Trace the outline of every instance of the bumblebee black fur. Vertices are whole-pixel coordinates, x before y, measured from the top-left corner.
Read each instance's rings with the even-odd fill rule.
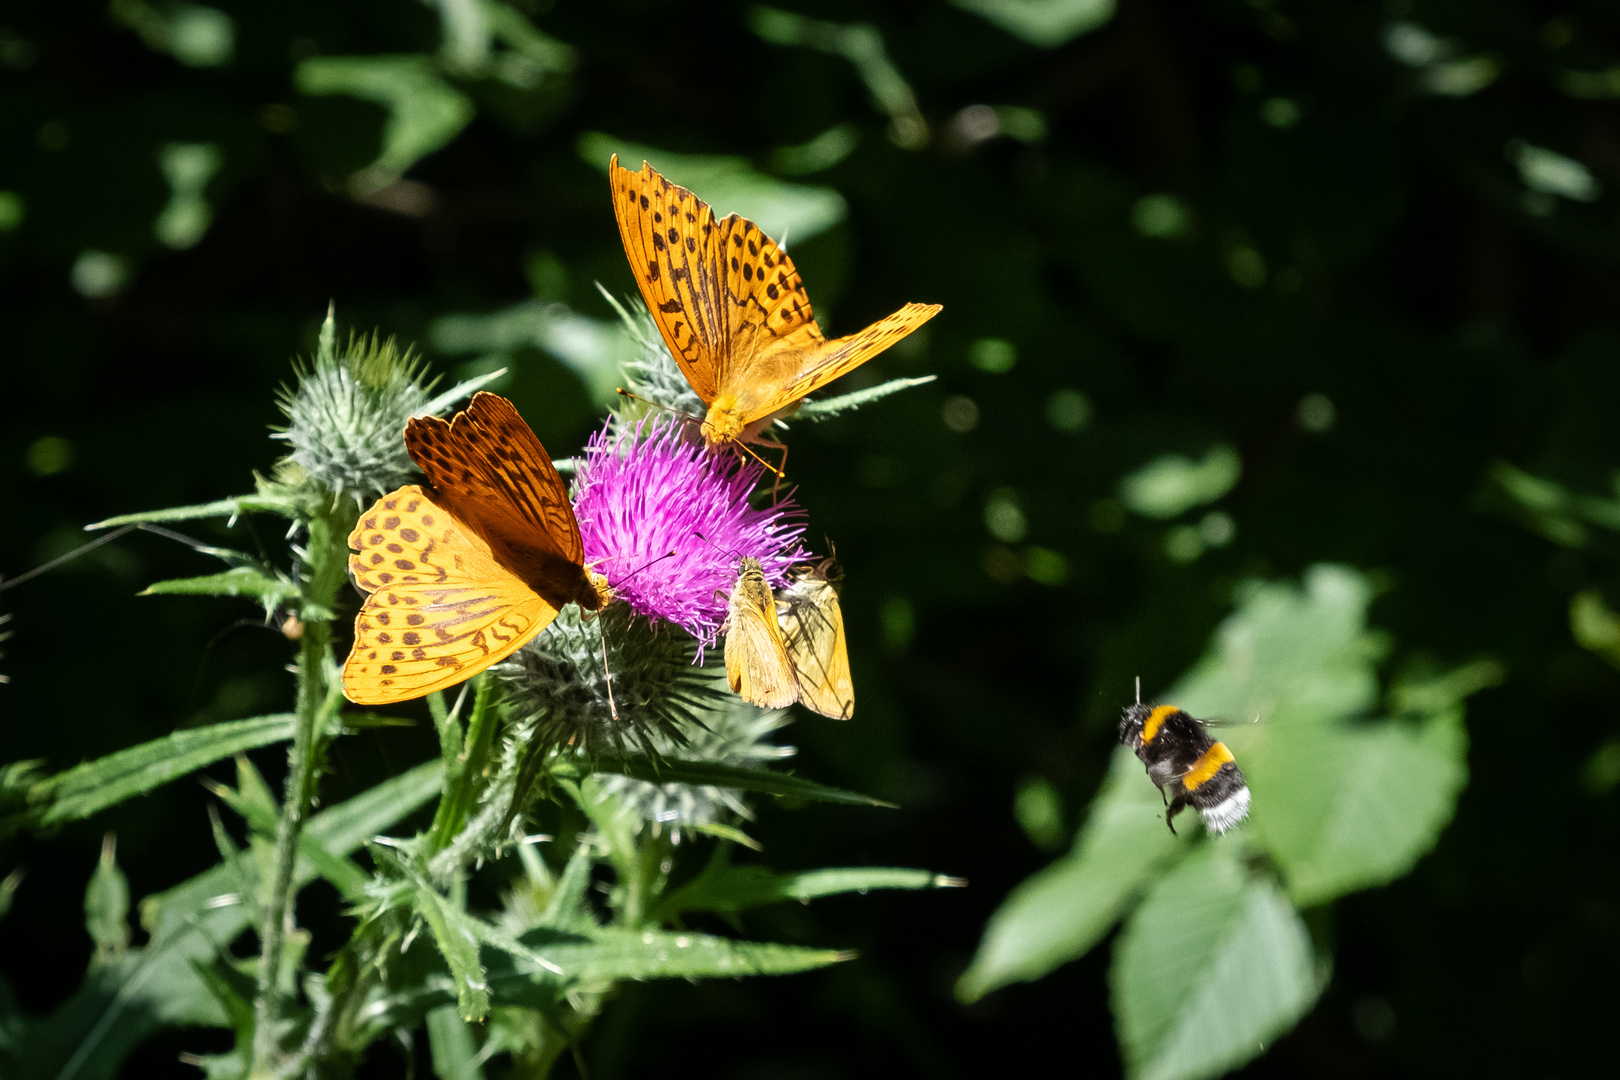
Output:
[[[1120,742],[1133,750],[1146,767],[1149,778],[1156,784],[1167,803],[1166,821],[1174,834],[1173,817],[1189,804],[1198,810],[1210,832],[1223,833],[1246,818],[1251,800],[1249,789],[1229,749],[1206,733],[1205,724],[1172,705],[1151,706],[1139,703],[1125,708],[1119,727]]]

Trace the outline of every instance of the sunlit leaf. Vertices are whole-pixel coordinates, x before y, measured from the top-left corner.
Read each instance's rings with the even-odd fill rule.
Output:
[[[1258,1055],[1266,1044],[1293,1025],[1310,1007],[1320,990],[1307,932],[1288,902],[1266,878],[1246,873],[1229,843],[1208,843],[1162,878],[1132,916],[1118,942],[1110,975],[1113,1009],[1128,1076],[1136,1080],[1191,1080],[1216,1076]]]
[[[1010,983],[1037,979],[1088,951],[1111,929],[1159,867],[1184,847],[1164,824],[1164,802],[1133,753],[1122,747],[1116,750],[1110,772],[1071,853],[1021,882],[991,917],[972,963],[957,985],[957,996],[969,1002]]]

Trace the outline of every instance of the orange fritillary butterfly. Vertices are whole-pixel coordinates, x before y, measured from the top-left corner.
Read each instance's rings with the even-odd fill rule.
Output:
[[[481,391],[450,422],[434,417],[412,418],[405,429],[406,447],[429,483],[405,486],[379,499],[361,518],[349,537],[351,573],[357,586],[369,594],[355,620],[355,642],[342,671],[345,696],[359,705],[389,704],[455,685],[504,658],[545,629],[567,602],[598,611],[611,597],[605,578],[584,568],[580,531],[563,484],[542,444],[507,399]]]
[[[708,410],[701,427],[709,444],[754,438],[773,418],[794,412],[801,399],[896,343],[942,310],[940,305],[911,303],[854,335],[828,341],[817,326],[801,279],[788,255],[752,222],[733,213],[717,221],[710,207],[687,189],[672,184],[645,163],[639,173],[620,167],[614,154],[609,168],[614,208],[624,248],[647,306],[676,362]]]

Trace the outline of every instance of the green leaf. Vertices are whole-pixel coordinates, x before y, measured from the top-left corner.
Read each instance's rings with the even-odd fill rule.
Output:
[[[526,934],[524,940],[562,969],[565,978],[576,984],[662,978],[737,977],[751,975],[777,975],[801,972],[854,958],[853,952],[743,941],[709,935],[652,930],[636,931],[601,927],[586,940],[577,939],[543,946],[543,933]]]
[[[672,182],[700,193],[713,207],[717,217],[734,212],[754,222],[769,235],[785,244],[807,239],[841,222],[848,211],[842,195],[830,188],[786,183],[754,169],[747,158],[733,156],[676,154],[601,133],[587,132],[578,139],[578,154],[590,165],[605,170],[613,154],[617,153],[621,166],[638,172],[644,159]]]
[[[214,517],[234,518],[244,513],[259,512],[270,512],[294,519],[302,518],[306,509],[303,500],[290,494],[261,494],[238,496],[203,504],[121,515],[85,526],[86,532],[129,524],[191,520]]]
[[[331,852],[321,842],[306,831],[299,838],[299,854],[319,876],[331,883],[350,903],[357,903],[365,898],[370,876],[351,860]],[[266,806],[258,800],[220,784],[206,783],[208,790],[223,801],[247,821],[254,831],[267,838],[272,838],[276,835],[278,810],[274,805]]]
[[[666,897],[660,907],[660,918],[669,919],[689,911],[732,913],[754,907],[786,901],[805,901],[834,894],[882,889],[914,890],[965,885],[964,880],[920,870],[891,868],[837,868],[795,873],[778,873],[759,866],[732,867],[720,848],[700,876]]]
[[[602,759],[590,764],[591,772],[616,773],[655,783],[681,783],[732,788],[764,794],[849,805],[895,808],[893,804],[870,797],[829,787],[788,774],[748,767],[670,758],[657,762],[642,757]],[[564,775],[559,768],[556,775]]]
[[[458,1016],[470,1022],[483,1020],[488,1014],[491,1002],[487,974],[479,958],[479,938],[472,924],[478,922],[464,911],[454,906],[425,880],[417,879],[412,895],[414,909],[424,920],[450,970],[456,988]]]
[[[598,991],[619,981],[670,978],[733,978],[755,975],[784,975],[810,970],[853,958],[851,952],[735,940],[702,934],[601,928],[572,932],[547,928],[523,935],[524,946],[560,967],[562,976],[502,953],[492,957],[486,972],[493,1005],[549,1009],[575,988]],[[370,1033],[412,1026],[430,1010],[457,1002],[457,983],[435,952],[430,970],[415,973],[392,993],[372,1000],[364,1011],[364,1022]]]
[[[951,0],[956,6],[977,14],[1011,34],[1040,47],[1053,48],[1107,23],[1115,13],[1116,0]]]
[[[1132,510],[1145,516],[1167,520],[1195,507],[1220,499],[1236,484],[1241,472],[1241,460],[1235,449],[1225,445],[1216,445],[1209,450],[1202,462],[1195,462],[1181,455],[1169,454],[1156,458],[1122,480],[1120,487],[1120,500]]]
[[[127,950],[117,961],[93,967],[80,989],[53,1012],[29,1026],[26,1051],[31,1077],[51,1077],[60,1080],[112,1080],[128,1052],[158,1029],[175,1026],[230,1026],[231,1018],[212,984],[199,973],[198,965],[212,964],[222,948],[249,926],[248,909],[242,902],[239,883],[254,872],[253,853],[244,851],[229,864],[217,866],[163,893],[146,898],[140,905],[141,919],[151,938],[145,947]],[[434,761],[374,787],[365,794],[312,817],[306,830],[334,854],[345,855],[427,801],[438,790],[440,765]],[[307,865],[298,866],[299,882],[307,882],[313,874]]]
[[[1071,853],[1025,880],[1007,897],[988,922],[978,952],[956,986],[959,999],[971,1002],[1007,984],[1038,979],[1060,966],[1083,955],[1106,934],[1161,865],[1187,848],[1165,825],[1163,800],[1133,753],[1123,747],[1116,749],[1110,771]]]
[[[137,595],[182,595],[247,596],[257,599],[270,609],[299,596],[299,586],[288,580],[272,576],[250,567],[238,567],[219,574],[156,582]]]
[[[920,377],[893,379],[874,387],[855,391],[834,397],[803,401],[792,418],[818,421],[830,418],[909,388],[934,382],[937,376],[929,375]]]
[[[1421,724],[1387,721],[1345,728],[1298,724],[1282,735],[1257,740],[1240,758],[1253,794],[1252,832],[1281,866],[1294,902],[1309,907],[1359,889],[1387,883],[1405,874],[1432,847],[1455,812],[1457,798],[1467,781],[1467,740],[1460,707]]]
[[[478,1042],[472,1028],[451,1008],[440,1008],[429,1011],[425,1017],[434,1074],[441,1080],[484,1080],[484,1074],[480,1064]]]
[[[1259,720],[1261,729],[1294,721],[1322,722],[1367,714],[1377,701],[1378,687],[1374,664],[1385,648],[1382,637],[1365,630],[1365,614],[1373,592],[1367,578],[1351,568],[1321,563],[1306,570],[1303,589],[1287,583],[1248,583],[1237,611],[1220,625],[1213,649],[1167,694],[1160,696],[1200,717],[1239,722]]]
[[[30,810],[0,820],[0,835],[21,827],[41,827],[79,820],[241,751],[292,738],[294,714],[275,714],[181,731],[78,766],[37,783],[29,792]]]
[[[128,920],[130,897],[127,879],[115,862],[115,835],[109,832],[104,838],[99,860],[87,886],[84,905],[87,931],[95,943],[97,959],[103,961],[117,958],[127,949],[131,936]]]
[[[388,111],[379,158],[364,170],[362,186],[373,190],[386,186],[423,157],[448,145],[477,114],[473,102],[444,79],[430,57],[413,54],[358,56],[318,56],[299,61],[292,80],[301,93],[312,95],[346,95],[376,103]]]
[[[1230,842],[1208,842],[1162,878],[1132,916],[1119,940],[1110,974],[1111,995],[1120,1045],[1131,1080],[1192,1080],[1219,1075],[1255,1057],[1267,1043],[1291,1027],[1313,1005],[1322,985],[1315,972],[1308,934],[1284,896],[1267,879],[1245,873]]]

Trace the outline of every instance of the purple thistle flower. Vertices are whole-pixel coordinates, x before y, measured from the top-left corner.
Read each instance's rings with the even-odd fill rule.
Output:
[[[774,589],[783,586],[788,567],[808,557],[800,542],[804,529],[802,510],[789,498],[763,509],[750,506],[750,496],[765,469],[758,462],[683,439],[683,425],[645,422],[634,431],[611,439],[606,429],[591,438],[576,473],[575,502],[587,566],[607,576],[618,597],[638,613],[672,622],[686,629],[703,647],[714,643],[725,618],[741,555],[757,558]]]

